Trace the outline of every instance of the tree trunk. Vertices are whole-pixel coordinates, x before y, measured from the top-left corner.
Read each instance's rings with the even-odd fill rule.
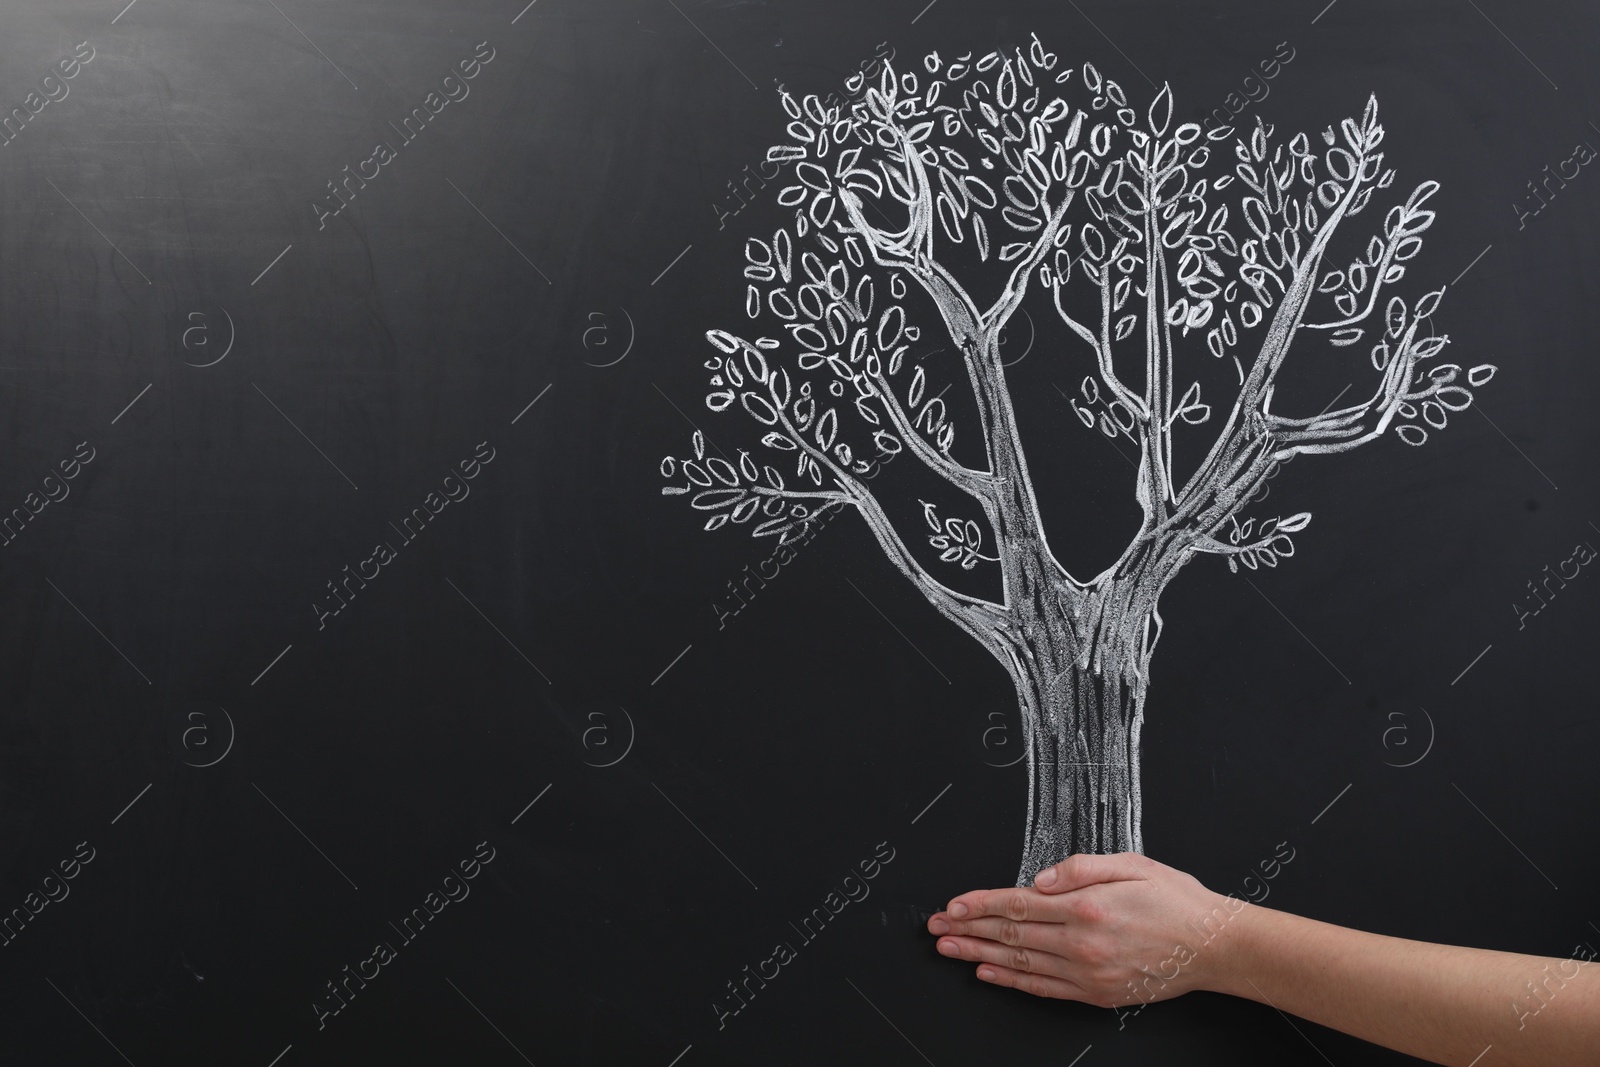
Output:
[[[1142,852],[1139,768],[1139,740],[1145,698],[1144,683],[1117,664],[1107,662],[1100,673],[1070,665],[1058,678],[1028,678],[1018,687],[1028,756],[1029,800],[1023,858],[1016,885],[1030,885],[1036,872],[1075,853]]]
[[[1018,694],[1027,754],[1029,797],[1022,861],[1016,885],[1029,886],[1036,872],[1075,853],[1142,852],[1139,746],[1152,641],[1146,628],[1155,601],[1124,589],[1094,590],[1079,603],[1078,618],[1072,626],[1052,604],[1053,617],[1022,627],[1023,638],[1010,666]]]

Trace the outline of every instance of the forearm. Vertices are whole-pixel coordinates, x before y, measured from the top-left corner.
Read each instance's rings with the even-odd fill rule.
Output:
[[[1600,1062],[1600,968],[1581,962],[1425,943],[1361,932],[1248,904],[1233,920],[1220,941],[1211,989],[1269,1004],[1278,1009],[1424,1059],[1451,1065],[1562,1067]]]

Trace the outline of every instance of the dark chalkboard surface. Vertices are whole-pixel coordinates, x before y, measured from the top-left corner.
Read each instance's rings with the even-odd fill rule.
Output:
[[[0,952],[7,1063],[1061,1064],[1411,1062],[1263,1006],[1200,994],[1122,1014],[990,988],[935,952],[922,922],[957,892],[1012,883],[1066,849],[1137,847],[1226,893],[1389,935],[1564,956],[1599,939],[1593,652],[1600,627],[1597,424],[1595,11],[1576,3],[824,3],[12,0],[0,14]]]

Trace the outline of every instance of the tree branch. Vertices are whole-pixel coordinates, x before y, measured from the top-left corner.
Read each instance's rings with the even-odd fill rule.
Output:
[[[1026,465],[996,343],[999,329],[1024,295],[1027,273],[1014,271],[1012,281],[988,312],[980,312],[966,290],[934,257],[934,195],[921,157],[905,131],[890,122],[879,122],[881,128],[892,131],[905,164],[908,180],[910,222],[902,237],[892,239],[866,222],[860,198],[842,186],[839,195],[854,232],[863,237],[876,264],[904,270],[924,288],[938,309],[949,336],[963,353],[979,414],[979,428],[985,448],[987,467],[996,484],[994,494],[981,501],[998,543],[1016,539],[1045,544],[1043,523]],[[1009,560],[1002,560],[1002,578],[1009,600],[1027,580]],[[1030,255],[1033,265],[1053,241],[1055,228],[1073,198],[1066,196],[1048,230],[1049,239],[1036,244]],[[1070,579],[1066,569],[1053,559],[1057,572]]]
[[[1061,305],[1060,296],[1064,283],[1057,272],[1052,278],[1052,290],[1053,302],[1060,318],[1075,334],[1089,345],[1094,354],[1101,383],[1140,419],[1147,417],[1148,411],[1142,400],[1120,381],[1112,364],[1109,348],[1103,345],[1091,330],[1070,316]],[[1103,308],[1109,306],[1109,290],[1102,286]],[[1104,309],[1102,319],[1102,330],[1106,330]]]
[[[1394,255],[1398,242],[1392,240],[1385,242],[1384,251],[1379,264],[1374,267],[1370,296],[1365,308],[1341,320],[1323,323],[1300,323],[1298,329],[1334,329],[1349,326],[1362,321],[1369,317],[1375,308],[1380,293],[1385,287],[1384,276],[1394,261]]]
[[[1336,207],[1331,210],[1294,269],[1266,335],[1223,428],[1205,461],[1198,467],[1178,497],[1177,513],[1185,512],[1220,492],[1225,483],[1220,465],[1225,456],[1247,443],[1239,438],[1242,433],[1265,429],[1266,413],[1263,406],[1289,348],[1314,289],[1314,281],[1329,242],[1360,192],[1373,182],[1363,176],[1368,153],[1365,143],[1354,163],[1353,178]],[[1257,452],[1258,463],[1270,453]]]
[[[997,481],[1004,476],[997,461],[997,448],[1019,449],[996,440],[998,432],[1010,432],[1014,418],[1010,413],[997,352],[985,360],[978,338],[996,333],[998,326],[979,311],[969,295],[949,272],[933,258],[932,214],[933,198],[926,171],[903,130],[890,126],[896,132],[914,184],[915,202],[911,209],[913,224],[908,230],[920,246],[915,253],[908,250],[906,241],[891,241],[864,219],[859,196],[841,187],[839,196],[854,229],[866,242],[875,263],[891,269],[903,269],[921,285],[938,308],[947,333],[962,352],[978,408],[980,433],[984,444],[989,476]],[[1029,498],[1027,513],[1035,529],[1043,534],[1031,486],[1021,486],[1019,491]],[[992,494],[985,502],[985,513],[993,524],[999,515]],[[1015,291],[1019,302],[1023,289]]]
[[[987,472],[973,470],[932,447],[915,427],[890,385],[886,375],[881,373],[869,378],[891,421],[905,443],[923,463],[953,485],[980,499],[991,497],[995,483],[993,477]],[[865,324],[868,318],[857,302],[847,292],[834,297],[856,323]]]
[[[873,380],[877,395],[897,432],[916,457],[932,470],[954,486],[982,500],[992,499],[996,483],[992,474],[985,471],[977,471],[955,461],[929,444],[912,423],[886,377],[881,372]]]
[[[1028,278],[1034,268],[1038,266],[1053,245],[1063,217],[1075,198],[1075,190],[1068,189],[1060,205],[1049,214],[1048,221],[1034,245],[1013,269],[1005,288],[988,311],[979,317],[979,327],[985,329],[1006,324],[1026,294]],[[1044,206],[1044,199],[1041,193],[1039,202]]]
[[[1408,398],[1407,386],[1418,361],[1414,348],[1415,336],[1419,323],[1413,322],[1399,341],[1396,354],[1392,359],[1377,390],[1365,403],[1307,419],[1288,419],[1269,414],[1266,425],[1273,437],[1287,446],[1274,452],[1273,459],[1278,460],[1299,454],[1314,453],[1328,454],[1347,451],[1377,438],[1387,430],[1399,408]],[[1378,412],[1378,422],[1370,428],[1365,425],[1367,417]]]
[[[861,210],[863,201],[852,191],[841,187],[837,195],[851,220],[852,231],[863,238],[875,263],[881,267],[904,270],[919,282],[935,301],[950,336],[957,341],[976,333],[981,315],[970,297],[955,279],[931,256],[931,233],[926,234],[927,250],[910,251],[903,242],[889,240],[885,234],[867,222]],[[932,222],[930,217],[920,224],[924,229]],[[919,196],[927,191],[925,177]],[[931,203],[931,198],[919,201],[919,206]],[[914,222],[919,212],[913,211]],[[958,309],[964,314],[955,315]]]
[[[1144,228],[1146,272],[1146,335],[1147,369],[1145,434],[1153,446],[1147,450],[1149,462],[1141,468],[1140,475],[1148,478],[1147,493],[1150,499],[1144,506],[1148,519],[1158,520],[1167,516],[1175,497],[1171,477],[1172,451],[1173,354],[1170,325],[1166,322],[1170,293],[1164,250],[1153,212],[1145,212]],[[1147,200],[1154,200],[1154,187],[1147,169],[1144,194]]]
[[[758,484],[747,487],[747,491],[756,495],[793,500],[820,499],[846,504],[854,503],[844,492],[834,490],[800,491],[786,489],[776,489]]]
[[[842,492],[862,515],[880,545],[891,560],[943,614],[962,625],[978,637],[982,631],[978,613],[1001,611],[991,602],[962,594],[950,589],[931,575],[913,555],[885,513],[881,505],[859,479],[836,463],[830,455],[812,444],[795,424],[777,394],[769,377],[767,386],[772,405],[786,433],[812,460],[826,466]],[[993,623],[993,616],[984,621]]]

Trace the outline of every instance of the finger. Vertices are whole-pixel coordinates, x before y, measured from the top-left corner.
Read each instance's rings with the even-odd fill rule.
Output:
[[[1020,921],[1038,918],[1051,918],[1039,908],[1044,899],[1032,889],[1008,889],[979,890],[960,895],[952,899],[946,909],[949,917],[953,919],[966,919],[996,915]]]
[[[1052,976],[1017,971],[1000,964],[986,962],[978,967],[977,974],[980,979],[990,983],[1017,989],[1037,996],[1091,1003],[1091,998],[1079,987],[1068,980]]]
[[[1120,853],[1109,855],[1075,854],[1056,864],[1042,869],[1035,876],[1034,887],[1044,893],[1057,894],[1083,888],[1089,885],[1107,882],[1131,880],[1145,880],[1147,876],[1141,868],[1151,866],[1153,862],[1138,853]]]
[[[1040,949],[1060,954],[1067,933],[1061,922],[1019,922],[999,916],[965,920],[947,920],[939,929],[931,919],[929,924],[930,932],[939,935],[954,935],[980,938],[1007,946]]]
[[[948,957],[987,964],[996,964],[1015,972],[1045,975],[1064,980],[1070,980],[1070,962],[1049,952],[1019,947],[1013,947],[976,937],[943,937],[937,943],[938,952]]]

